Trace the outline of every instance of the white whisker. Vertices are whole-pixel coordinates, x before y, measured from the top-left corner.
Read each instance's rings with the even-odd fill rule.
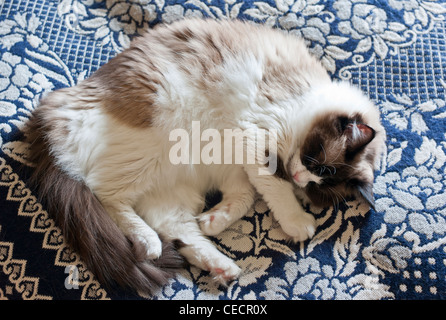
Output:
[[[327,159],[327,155],[325,150],[322,144],[319,145],[321,146],[323,153],[324,151],[324,158],[325,156],[323,163],[325,164]]]
[[[319,161],[316,159],[307,155],[304,156],[304,157],[314,164],[319,164]]]
[[[334,188],[330,187],[328,187],[329,189],[333,194],[336,198],[337,204],[341,203],[340,202],[338,199],[338,195],[339,197],[344,203],[345,204],[347,204],[347,201],[341,193]]]

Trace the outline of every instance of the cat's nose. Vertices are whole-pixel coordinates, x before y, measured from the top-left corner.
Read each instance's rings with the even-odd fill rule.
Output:
[[[299,172],[297,172],[293,175],[293,179],[297,182],[299,182]]]

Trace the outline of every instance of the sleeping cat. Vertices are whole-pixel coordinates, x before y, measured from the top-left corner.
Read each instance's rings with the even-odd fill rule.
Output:
[[[296,193],[319,206],[335,205],[351,194],[373,205],[372,185],[376,166],[384,149],[385,132],[380,123],[378,110],[359,90],[346,83],[332,81],[324,68],[307,50],[303,41],[282,31],[238,21],[185,20],[166,26],[160,26],[135,39],[130,47],[111,60],[90,77],[73,87],[57,90],[44,97],[30,119],[25,132],[30,146],[30,160],[36,164],[32,180],[69,244],[104,285],[115,285],[147,292],[162,284],[182,263],[179,253],[190,263],[210,272],[221,284],[236,278],[242,271],[233,260],[218,251],[206,235],[216,235],[246,214],[253,204],[256,192],[262,196],[285,232],[295,241],[303,241],[313,236],[316,229],[315,217],[304,211],[296,197]],[[205,163],[196,159],[206,145],[192,130],[195,122],[203,133],[211,129],[222,134],[228,129],[249,132],[260,130],[269,134],[264,152],[258,152],[255,138],[244,143],[246,155],[255,156],[255,161],[239,163],[223,162]],[[187,132],[194,147],[181,164],[172,162],[172,148],[180,141],[170,134],[177,129]],[[205,196],[209,190],[220,190],[223,195],[221,202],[202,214]]]

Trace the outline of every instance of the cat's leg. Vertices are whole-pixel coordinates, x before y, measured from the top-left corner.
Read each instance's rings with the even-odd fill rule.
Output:
[[[100,199],[102,204],[113,220],[125,235],[130,238],[135,239],[145,245],[147,252],[147,258],[152,259],[156,259],[160,257],[162,252],[162,244],[156,232],[148,225],[145,222],[141,217],[137,215],[131,205],[122,200],[120,201],[115,198],[111,199],[104,198]]]
[[[190,198],[181,203],[173,197],[166,196],[162,196],[155,198],[147,196],[139,201],[136,210],[141,214],[145,221],[155,229],[163,239],[170,241],[176,241],[179,245],[179,251],[186,259],[191,264],[210,273],[220,283],[225,284],[229,281],[237,278],[241,271],[234,261],[220,252],[210,240],[203,234],[198,225],[195,213],[200,206],[201,208],[203,201],[192,206],[183,204],[187,201],[190,202]]]
[[[194,217],[194,221],[183,221],[181,226],[175,226],[176,239],[181,240],[182,246],[179,251],[190,263],[204,270],[209,271],[216,281],[222,284],[227,284],[228,282],[237,278],[241,272],[241,269],[236,265],[234,261],[219,251],[212,242],[203,235]]]
[[[217,235],[236,221],[243,217],[253,205],[255,197],[255,190],[249,181],[247,176],[242,167],[235,167],[233,171],[224,180],[220,188],[223,195],[223,200],[211,209],[201,214],[198,219],[201,229],[206,235]]]
[[[295,242],[299,241],[303,241],[314,236],[316,228],[316,220],[312,215],[306,212],[295,196],[293,186],[290,182],[275,176],[266,174],[262,169],[261,165],[246,165],[245,169],[251,182],[257,190],[262,196],[273,213],[275,218],[279,223],[285,233],[292,237]],[[259,174],[261,172],[264,174]]]

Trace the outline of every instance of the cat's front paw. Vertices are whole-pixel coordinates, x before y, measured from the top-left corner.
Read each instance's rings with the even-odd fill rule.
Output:
[[[220,233],[227,228],[230,221],[230,217],[229,215],[227,205],[219,208],[211,210],[200,215],[198,219],[200,228],[205,235],[214,236]]]
[[[315,218],[310,214],[304,212],[292,216],[279,222],[284,232],[292,238],[294,242],[304,241],[314,236],[317,226]]]

